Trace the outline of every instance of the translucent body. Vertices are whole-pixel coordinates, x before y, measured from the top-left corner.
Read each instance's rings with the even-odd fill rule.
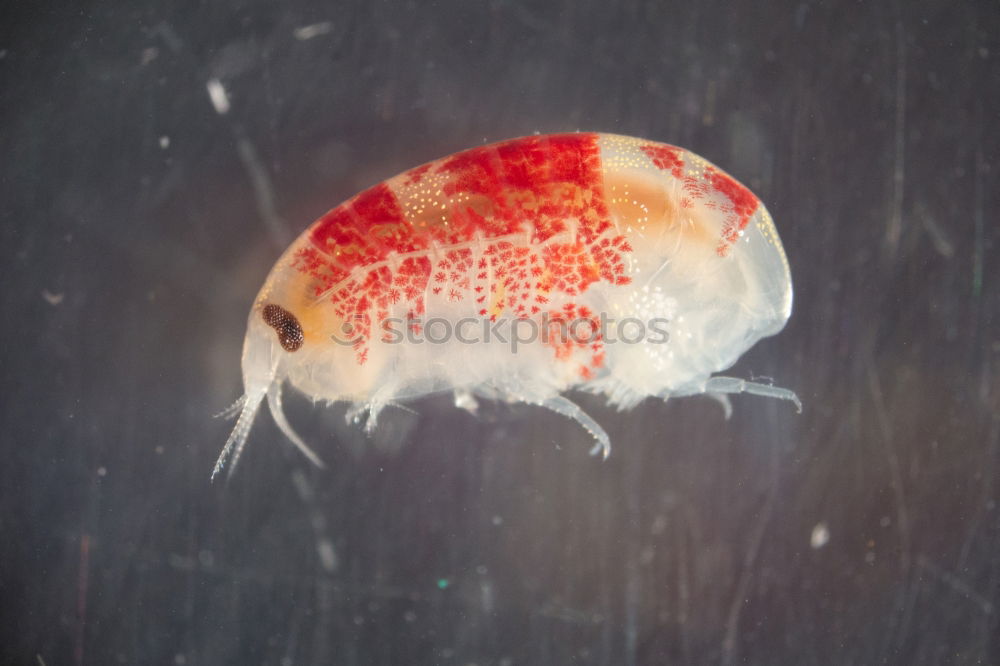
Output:
[[[791,314],[792,291],[787,261],[769,212],[747,189],[709,162],[681,148],[604,133],[528,137],[470,150],[423,165],[366,190],[320,218],[293,243],[273,267],[251,310],[243,354],[244,397],[235,405],[241,416],[216,466],[216,474],[231,454],[234,465],[264,395],[279,426],[314,462],[319,460],[292,430],[281,411],[281,385],[286,381],[315,400],[351,402],[355,416],[367,411],[369,428],[385,405],[441,391],[455,391],[457,405],[474,405],[473,396],[541,404],[577,420],[591,432],[606,456],[610,442],[602,429],[562,394],[573,389],[602,394],[621,409],[647,398],[747,391],[799,402],[789,390],[717,376],[760,338],[779,332]],[[510,340],[516,321],[523,341],[515,347]],[[617,324],[627,319],[634,320],[626,335]],[[567,337],[566,324],[584,323]],[[648,335],[636,339],[640,324]]]

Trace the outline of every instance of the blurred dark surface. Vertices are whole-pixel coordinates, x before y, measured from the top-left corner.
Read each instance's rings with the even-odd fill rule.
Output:
[[[1000,347],[997,226],[1000,131],[1000,9],[995,2],[762,3],[551,2],[247,2],[93,3],[51,9],[8,2],[0,28],[0,275],[3,301],[0,501],[0,662],[14,664],[609,664],[1000,664],[1000,442]],[[477,419],[440,397],[388,412],[372,440],[344,424],[343,411],[292,399],[291,419],[332,467],[313,469],[262,415],[232,482],[208,484],[209,473],[231,424],[211,417],[240,394],[239,356],[247,309],[279,251],[313,219],[354,192],[411,166],[479,143],[532,133],[578,129],[619,132],[682,145],[717,163],[755,190],[774,215],[792,266],[797,301],[789,327],[747,353],[731,374],[772,377],[804,398],[804,413],[776,401],[736,396],[731,421],[711,399],[688,398],[617,414],[592,397],[577,398],[608,430],[616,447],[607,463],[587,456],[590,436],[572,423],[541,409],[486,404]],[[217,114],[205,85],[219,79],[232,108]]]

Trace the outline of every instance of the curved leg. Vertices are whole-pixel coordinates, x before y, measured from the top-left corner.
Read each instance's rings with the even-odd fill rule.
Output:
[[[611,449],[609,437],[600,425],[577,405],[560,394],[543,400],[527,400],[533,403],[549,409],[575,421],[590,433],[596,441],[590,452],[591,456],[601,453],[603,459],[607,460]]]
[[[710,393],[726,394],[743,393],[792,401],[800,414],[802,410],[802,404],[797,395],[791,390],[766,384],[756,383],[733,377],[714,376],[707,381],[704,388],[705,392]]]
[[[283,411],[282,396],[282,383],[278,381],[271,384],[267,393],[268,402],[272,416],[279,427],[286,437],[317,467],[326,468],[325,464],[319,457],[301,438],[290,425]]]
[[[731,418],[733,410],[731,402],[727,394],[718,392],[710,392],[705,394],[720,404],[724,412],[724,419],[728,421]]]

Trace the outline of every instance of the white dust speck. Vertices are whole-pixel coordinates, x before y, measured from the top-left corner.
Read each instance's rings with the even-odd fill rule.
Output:
[[[97,472],[98,476],[103,477],[107,475],[107,471],[106,467],[102,466],[97,469]]]
[[[813,549],[818,549],[823,547],[829,542],[830,536],[829,529],[825,522],[819,522],[813,528],[810,539],[810,544]]]
[[[218,114],[223,115],[227,113],[230,109],[230,104],[227,93],[220,80],[215,77],[207,81],[206,86],[209,95],[214,108]]]
[[[331,32],[333,26],[331,22],[322,22],[296,28],[293,32],[294,37],[302,42]]]
[[[55,293],[51,292],[44,288],[41,293],[42,297],[52,306],[58,306],[63,302],[64,298],[64,293]]]
[[[159,138],[159,146],[163,149],[167,149],[170,145],[170,138],[165,135]]]

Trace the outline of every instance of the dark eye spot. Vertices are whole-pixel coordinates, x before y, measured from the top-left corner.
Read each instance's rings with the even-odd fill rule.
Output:
[[[269,326],[275,329],[280,343],[285,351],[294,352],[302,346],[304,339],[302,328],[294,315],[277,305],[273,304],[264,305],[262,312],[263,321]]]

